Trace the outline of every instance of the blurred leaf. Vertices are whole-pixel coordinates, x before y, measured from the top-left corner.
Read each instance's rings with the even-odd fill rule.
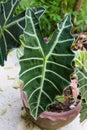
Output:
[[[75,66],[86,72],[87,72],[87,51],[81,51],[79,50],[74,53],[76,54],[75,61]]]
[[[87,103],[82,103],[82,108],[80,114],[80,121],[83,122],[86,118],[87,120]]]
[[[87,100],[87,72],[84,72],[78,69],[77,68],[76,73],[78,77],[79,88],[80,90],[82,100],[83,99],[85,99],[86,102]]]
[[[3,109],[0,113],[1,116],[5,115],[7,111],[7,109]]]

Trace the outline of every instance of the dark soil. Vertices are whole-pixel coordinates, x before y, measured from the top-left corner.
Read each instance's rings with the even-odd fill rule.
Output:
[[[53,104],[48,107],[48,111],[57,112],[63,112],[68,111],[75,108],[75,105],[76,107],[79,102],[81,98],[80,94],[77,98],[78,99],[74,99],[72,96],[72,93],[70,87],[68,88],[64,91],[65,101],[63,102],[57,102]]]

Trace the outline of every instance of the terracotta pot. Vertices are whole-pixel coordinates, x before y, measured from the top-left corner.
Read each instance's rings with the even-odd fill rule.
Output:
[[[25,93],[22,91],[23,85],[21,88],[21,95],[24,106],[26,111],[29,115],[30,120],[31,120],[38,126],[43,129],[48,130],[55,130],[66,125],[75,119],[76,117],[79,113],[81,109],[81,101],[79,102],[77,106],[73,109],[66,112],[60,112],[62,113],[54,112],[43,112],[37,120],[34,120],[32,116],[30,115],[28,106]]]

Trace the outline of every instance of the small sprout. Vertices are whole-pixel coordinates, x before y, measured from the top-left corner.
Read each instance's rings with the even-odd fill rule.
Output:
[[[63,95],[61,96],[57,96],[55,97],[55,101],[58,102],[64,103],[65,102],[65,98],[67,98]]]

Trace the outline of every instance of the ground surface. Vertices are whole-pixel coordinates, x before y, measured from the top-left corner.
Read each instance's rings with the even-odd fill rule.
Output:
[[[14,51],[14,53],[13,53],[11,53],[8,58],[8,63],[7,61],[4,67],[0,67],[0,130],[42,130],[36,126],[31,122],[30,121],[26,123],[24,119],[21,118],[21,114],[22,116],[24,112],[25,114],[25,111],[20,109],[23,107],[20,95],[20,90],[18,89],[13,88],[18,85],[18,81],[17,83],[19,77],[18,72],[19,74],[20,69],[17,58]],[[86,120],[83,124],[80,124],[79,119],[79,115],[73,122],[66,126],[60,129],[61,130],[86,130],[87,128],[87,124]]]

